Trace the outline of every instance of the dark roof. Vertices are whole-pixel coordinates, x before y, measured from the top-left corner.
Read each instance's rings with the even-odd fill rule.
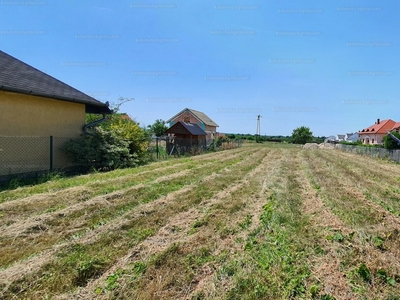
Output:
[[[108,105],[101,102],[68,85],[41,71],[11,56],[0,50],[0,90],[8,91],[25,94],[49,98],[78,103],[85,104],[87,113],[111,113]]]
[[[166,132],[167,133],[189,134],[199,136],[199,135],[204,136],[202,135],[207,135],[205,131],[204,131],[196,124],[188,123],[179,121],[169,128]]]
[[[167,122],[167,123],[171,121],[181,114],[185,112],[189,112],[194,115],[194,116],[205,124],[205,125],[218,127],[220,126],[216,123],[210,118],[205,114],[202,112],[187,108],[186,108],[165,122]]]

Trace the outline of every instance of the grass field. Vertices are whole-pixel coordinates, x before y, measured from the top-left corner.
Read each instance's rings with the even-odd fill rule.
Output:
[[[400,299],[400,165],[333,150],[304,150],[300,148],[275,144],[246,144],[240,148],[186,158],[172,159],[137,168],[54,180],[43,184],[0,192],[0,299],[311,299]]]

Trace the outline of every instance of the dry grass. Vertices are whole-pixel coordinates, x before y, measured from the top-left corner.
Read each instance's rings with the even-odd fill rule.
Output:
[[[337,151],[305,150],[285,146],[253,144],[234,149],[187,158],[173,159],[138,168],[66,179],[0,193],[0,299],[40,298],[63,299],[319,299],[393,299],[400,294],[400,218],[399,165]]]

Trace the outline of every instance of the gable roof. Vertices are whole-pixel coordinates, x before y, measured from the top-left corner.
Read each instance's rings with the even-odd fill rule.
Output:
[[[185,108],[177,114],[173,116],[173,117],[166,121],[167,123],[171,121],[181,114],[185,112],[189,112],[206,125],[211,126],[219,127],[220,126],[216,123],[204,113],[199,111],[187,108]]]
[[[359,134],[367,134],[372,133],[377,134],[375,133],[382,134],[386,134],[388,130],[390,130],[394,127],[392,126],[396,123],[393,120],[389,119],[385,120],[383,120],[375,123],[375,124],[368,127],[360,131]]]
[[[176,123],[165,132],[168,133],[181,133],[182,129],[188,133],[192,135],[196,135],[197,136],[202,135],[200,136],[207,135],[205,131],[204,131],[196,124],[188,123],[179,121],[179,122]]]
[[[78,103],[85,104],[87,114],[88,113],[104,113],[108,114],[112,113],[107,104],[101,102],[68,85],[57,79],[11,56],[0,50],[0,90],[1,90],[25,94]]]
[[[393,126],[391,130],[400,129],[400,122],[396,122]]]

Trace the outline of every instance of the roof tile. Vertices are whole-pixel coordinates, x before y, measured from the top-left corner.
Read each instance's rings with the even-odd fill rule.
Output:
[[[53,77],[17,59],[0,50],[0,90],[3,90],[32,95],[85,104],[86,106],[87,112],[104,113],[111,113],[107,105],[91,97],[76,89]]]

